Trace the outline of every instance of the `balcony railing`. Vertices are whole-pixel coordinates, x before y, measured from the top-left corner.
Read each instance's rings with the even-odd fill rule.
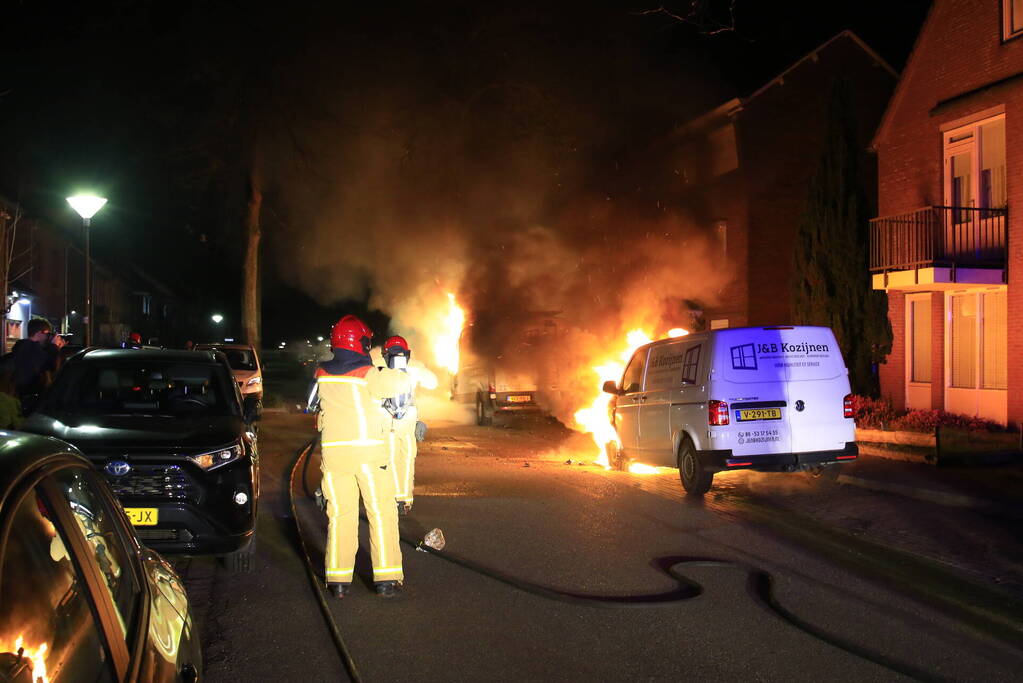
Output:
[[[907,213],[872,219],[870,227],[870,270],[875,272],[931,267],[1006,269],[1007,256],[1007,209],[937,206],[931,206]]]

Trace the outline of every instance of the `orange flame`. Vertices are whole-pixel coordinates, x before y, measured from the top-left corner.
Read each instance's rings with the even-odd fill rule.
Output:
[[[7,644],[0,640],[0,652],[13,652],[16,656],[18,651],[24,648],[22,656],[30,661],[32,666],[32,679],[33,683],[49,683],[50,680],[48,676],[45,658],[48,650],[48,646],[45,642],[33,648],[24,646],[24,635],[19,635],[12,648]]]
[[[607,457],[606,445],[611,442],[621,445],[614,426],[609,419],[608,408],[611,398],[611,394],[600,391],[588,406],[577,411],[573,416],[581,432],[590,433],[599,450],[596,463],[610,469],[610,464]],[[652,336],[642,329],[636,328],[626,334],[626,344],[617,355],[617,359],[613,358],[592,368],[599,378],[598,387],[608,380],[619,382],[627,363],[637,348],[652,341]],[[638,474],[654,474],[660,472],[659,468],[652,467],[638,463],[632,463],[629,468],[630,472]],[[690,333],[683,328],[672,328],[666,335],[671,338],[680,337]]]
[[[573,416],[581,431],[590,433],[599,450],[596,462],[606,468],[610,467],[607,457],[606,445],[611,442],[620,443],[614,426],[610,423],[608,411],[611,395],[600,390],[589,406],[579,410]],[[636,348],[653,340],[643,329],[635,329],[626,334],[626,346],[613,358],[592,368],[599,378],[598,387],[602,386],[605,381],[620,381],[626,363],[631,357]]]
[[[466,317],[464,310],[459,306],[453,293],[446,293],[448,301],[447,309],[440,320],[440,331],[431,340],[432,350],[436,363],[447,370],[452,374],[457,374],[459,367],[459,345]]]

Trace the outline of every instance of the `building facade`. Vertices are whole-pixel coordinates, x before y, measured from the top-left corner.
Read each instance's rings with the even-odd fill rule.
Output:
[[[1018,212],[1023,197],[1023,0],[935,0],[873,143],[878,159],[878,216],[871,225],[871,267],[874,289],[887,291],[894,341],[892,353],[880,370],[882,393],[899,409],[940,409],[1010,424],[1023,422],[1023,288],[1018,281],[1023,270],[1023,222]]]
[[[84,302],[85,256],[78,244],[78,235],[22,212],[17,204],[0,198],[0,280],[4,281],[7,305],[2,328],[2,348],[8,352],[19,339],[26,337],[28,321],[34,318],[45,318],[55,330],[67,335],[71,344],[82,344],[84,340]],[[184,343],[176,337],[185,333],[180,323],[183,313],[179,298],[171,290],[137,267],[131,266],[121,272],[115,272],[93,257],[92,272],[93,307],[93,344],[103,346],[117,346],[126,340],[131,332],[139,332],[145,340],[169,344]]]
[[[734,277],[716,304],[701,311],[710,328],[791,323],[792,315],[793,254],[799,221],[807,200],[808,185],[821,160],[826,141],[829,108],[836,88],[846,88],[852,110],[850,114],[864,149],[862,185],[871,201],[876,181],[873,162],[866,150],[897,82],[897,73],[853,32],[845,31],[833,37],[748,96],[734,99],[677,128],[669,142],[672,156],[670,169],[676,189],[673,195],[718,246]]]

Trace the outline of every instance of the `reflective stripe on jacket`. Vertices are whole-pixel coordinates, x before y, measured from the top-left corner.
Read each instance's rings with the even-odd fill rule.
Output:
[[[321,440],[324,464],[332,470],[352,470],[360,464],[385,464],[388,458],[387,435],[391,427],[390,422],[379,408],[381,400],[408,391],[408,380],[404,373],[387,369],[381,370],[367,364],[342,375],[331,375],[321,368],[317,370],[316,378],[319,396]]]

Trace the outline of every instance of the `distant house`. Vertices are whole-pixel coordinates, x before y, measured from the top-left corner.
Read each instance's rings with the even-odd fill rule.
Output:
[[[1023,206],[1023,5],[1019,0],[935,1],[873,143],[878,155],[879,215],[872,223],[870,264],[874,288],[888,292],[890,321],[896,338],[891,356],[881,371],[882,392],[899,408],[942,409],[1014,424],[1023,421],[1023,290],[1023,220],[1009,208]]]
[[[722,259],[735,275],[721,295],[722,304],[701,311],[711,328],[784,323],[791,322],[791,283],[796,230],[807,196],[808,181],[817,168],[824,148],[828,108],[834,88],[843,82],[851,96],[854,117],[865,152],[863,165],[870,170],[863,183],[872,191],[875,177],[866,147],[883,114],[898,74],[854,33],[846,31],[836,35],[750,95],[730,100],[677,128],[669,141],[670,154],[669,169],[676,203],[686,208],[719,245]]]

